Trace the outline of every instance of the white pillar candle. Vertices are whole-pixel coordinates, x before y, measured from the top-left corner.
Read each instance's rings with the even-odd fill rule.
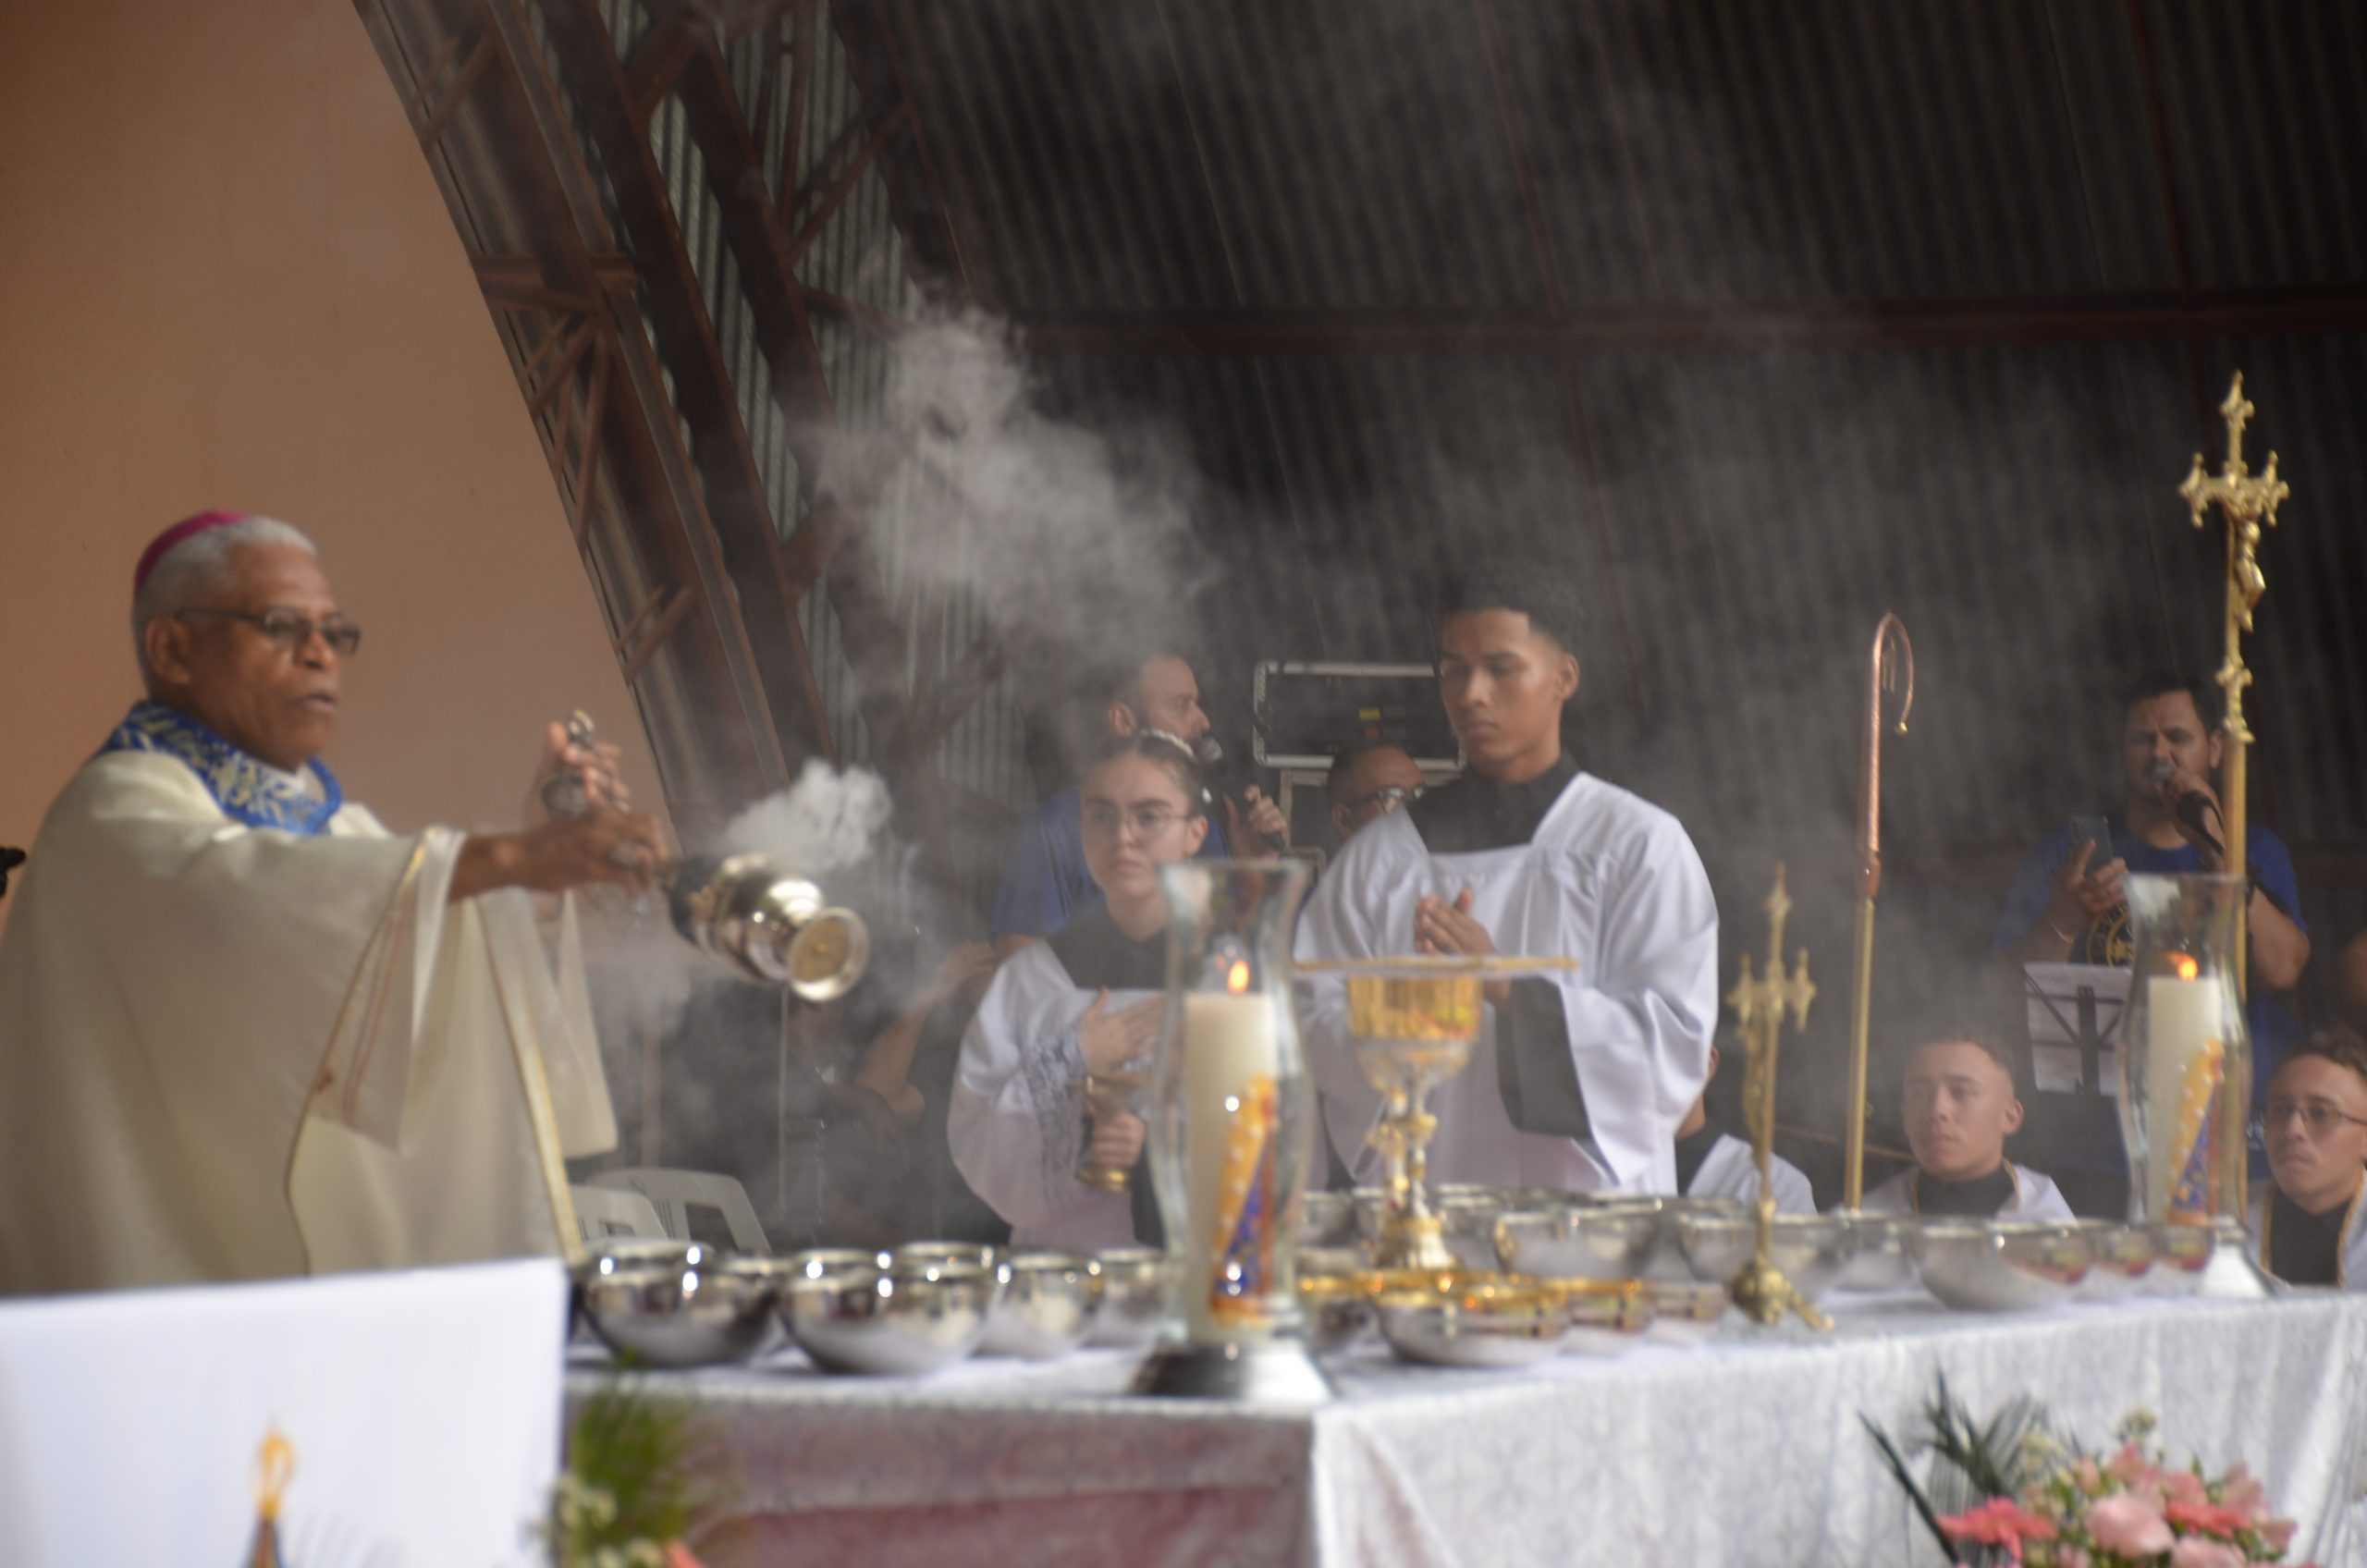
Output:
[[[2185,979],[2172,975],[2147,978],[2147,1121],[2150,1149],[2146,1217],[2155,1222],[2169,1217],[2171,1194],[2186,1164],[2193,1141],[2179,1135],[2193,1109],[2189,1105],[2191,1064],[2197,1056],[2216,1051],[2223,1042],[2226,1000],[2221,979],[2215,976]],[[2207,1117],[2215,1093],[2207,1097],[2201,1109]],[[2217,1073],[2209,1080],[2215,1092]]]
[[[1219,1322],[1210,1306],[1214,1271],[1222,1256],[1222,1240],[1238,1216],[1237,1206],[1228,1204],[1225,1187],[1236,1117],[1248,1109],[1258,1080],[1265,1080],[1269,1105],[1278,1065],[1273,1001],[1265,996],[1192,991],[1184,996],[1182,1049],[1187,1223],[1181,1237],[1170,1238],[1182,1268],[1184,1317],[1194,1340],[1263,1338],[1267,1331],[1261,1325]],[[1275,1128],[1261,1129],[1263,1138],[1270,1143]]]

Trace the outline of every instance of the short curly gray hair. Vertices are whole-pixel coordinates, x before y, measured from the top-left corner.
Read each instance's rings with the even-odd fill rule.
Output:
[[[233,584],[235,557],[242,548],[263,545],[292,545],[318,557],[317,545],[289,523],[264,516],[249,516],[194,533],[178,543],[157,559],[136,589],[131,614],[136,656],[143,675],[150,673],[144,645],[144,627],[154,619],[204,606]]]

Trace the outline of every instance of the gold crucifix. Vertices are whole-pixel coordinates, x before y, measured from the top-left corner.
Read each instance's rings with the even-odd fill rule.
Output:
[[[2256,555],[2265,528],[2275,525],[2277,506],[2289,496],[2289,487],[2277,477],[2277,455],[2272,450],[2263,473],[2251,475],[2242,454],[2243,435],[2255,407],[2243,397],[2240,372],[2220,409],[2228,429],[2228,454],[2219,475],[2207,475],[2200,452],[2177,495],[2188,503],[2194,527],[2205,527],[2208,508],[2216,506],[2226,526],[2223,662],[2216,678],[2225,693],[2222,814],[2225,851],[2218,872],[2238,877],[2247,875],[2248,749],[2253,739],[2243,714],[2243,693],[2253,679],[2242,656],[2241,636],[2253,629],[2255,610],[2266,585]],[[2238,986],[2248,989],[2247,934],[2239,913],[2235,952]]]
[[[1764,905],[1770,930],[1766,973],[1755,977],[1749,954],[1742,955],[1737,985],[1726,999],[1747,1049],[1745,1099],[1759,1177],[1756,1245],[1753,1261],[1729,1284],[1731,1300],[1756,1321],[1772,1326],[1791,1313],[1817,1329],[1829,1329],[1831,1321],[1800,1293],[1774,1264],[1772,1254],[1774,1199],[1770,1179],[1776,1102],[1775,1090],[1778,1047],[1787,1011],[1795,1030],[1802,1029],[1817,989],[1809,978],[1806,949],[1799,949],[1795,966],[1787,974],[1783,961],[1784,932],[1793,905],[1785,888],[1785,866],[1777,864],[1773,889]]]

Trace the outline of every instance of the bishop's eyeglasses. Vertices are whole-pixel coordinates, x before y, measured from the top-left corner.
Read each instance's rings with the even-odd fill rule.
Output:
[[[257,628],[276,646],[291,655],[302,653],[316,633],[332,652],[342,657],[351,657],[357,651],[362,635],[359,626],[340,615],[317,621],[295,611],[276,609],[260,613],[226,609],[198,608],[176,612],[178,617],[224,619],[240,621]]]

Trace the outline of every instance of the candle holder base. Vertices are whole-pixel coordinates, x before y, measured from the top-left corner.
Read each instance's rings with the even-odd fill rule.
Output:
[[[2220,1299],[2262,1299],[2282,1292],[2286,1287],[2266,1274],[2250,1250],[2248,1236],[2235,1221],[2223,1219],[2213,1226],[2216,1244],[2211,1258],[2204,1268],[2196,1293],[2201,1297]]]
[[[1329,1403],[1334,1396],[1333,1387],[1299,1340],[1282,1339],[1255,1342],[1179,1343],[1159,1346],[1139,1367],[1129,1391],[1141,1396],[1210,1400],[1273,1406],[1305,1406]]]

